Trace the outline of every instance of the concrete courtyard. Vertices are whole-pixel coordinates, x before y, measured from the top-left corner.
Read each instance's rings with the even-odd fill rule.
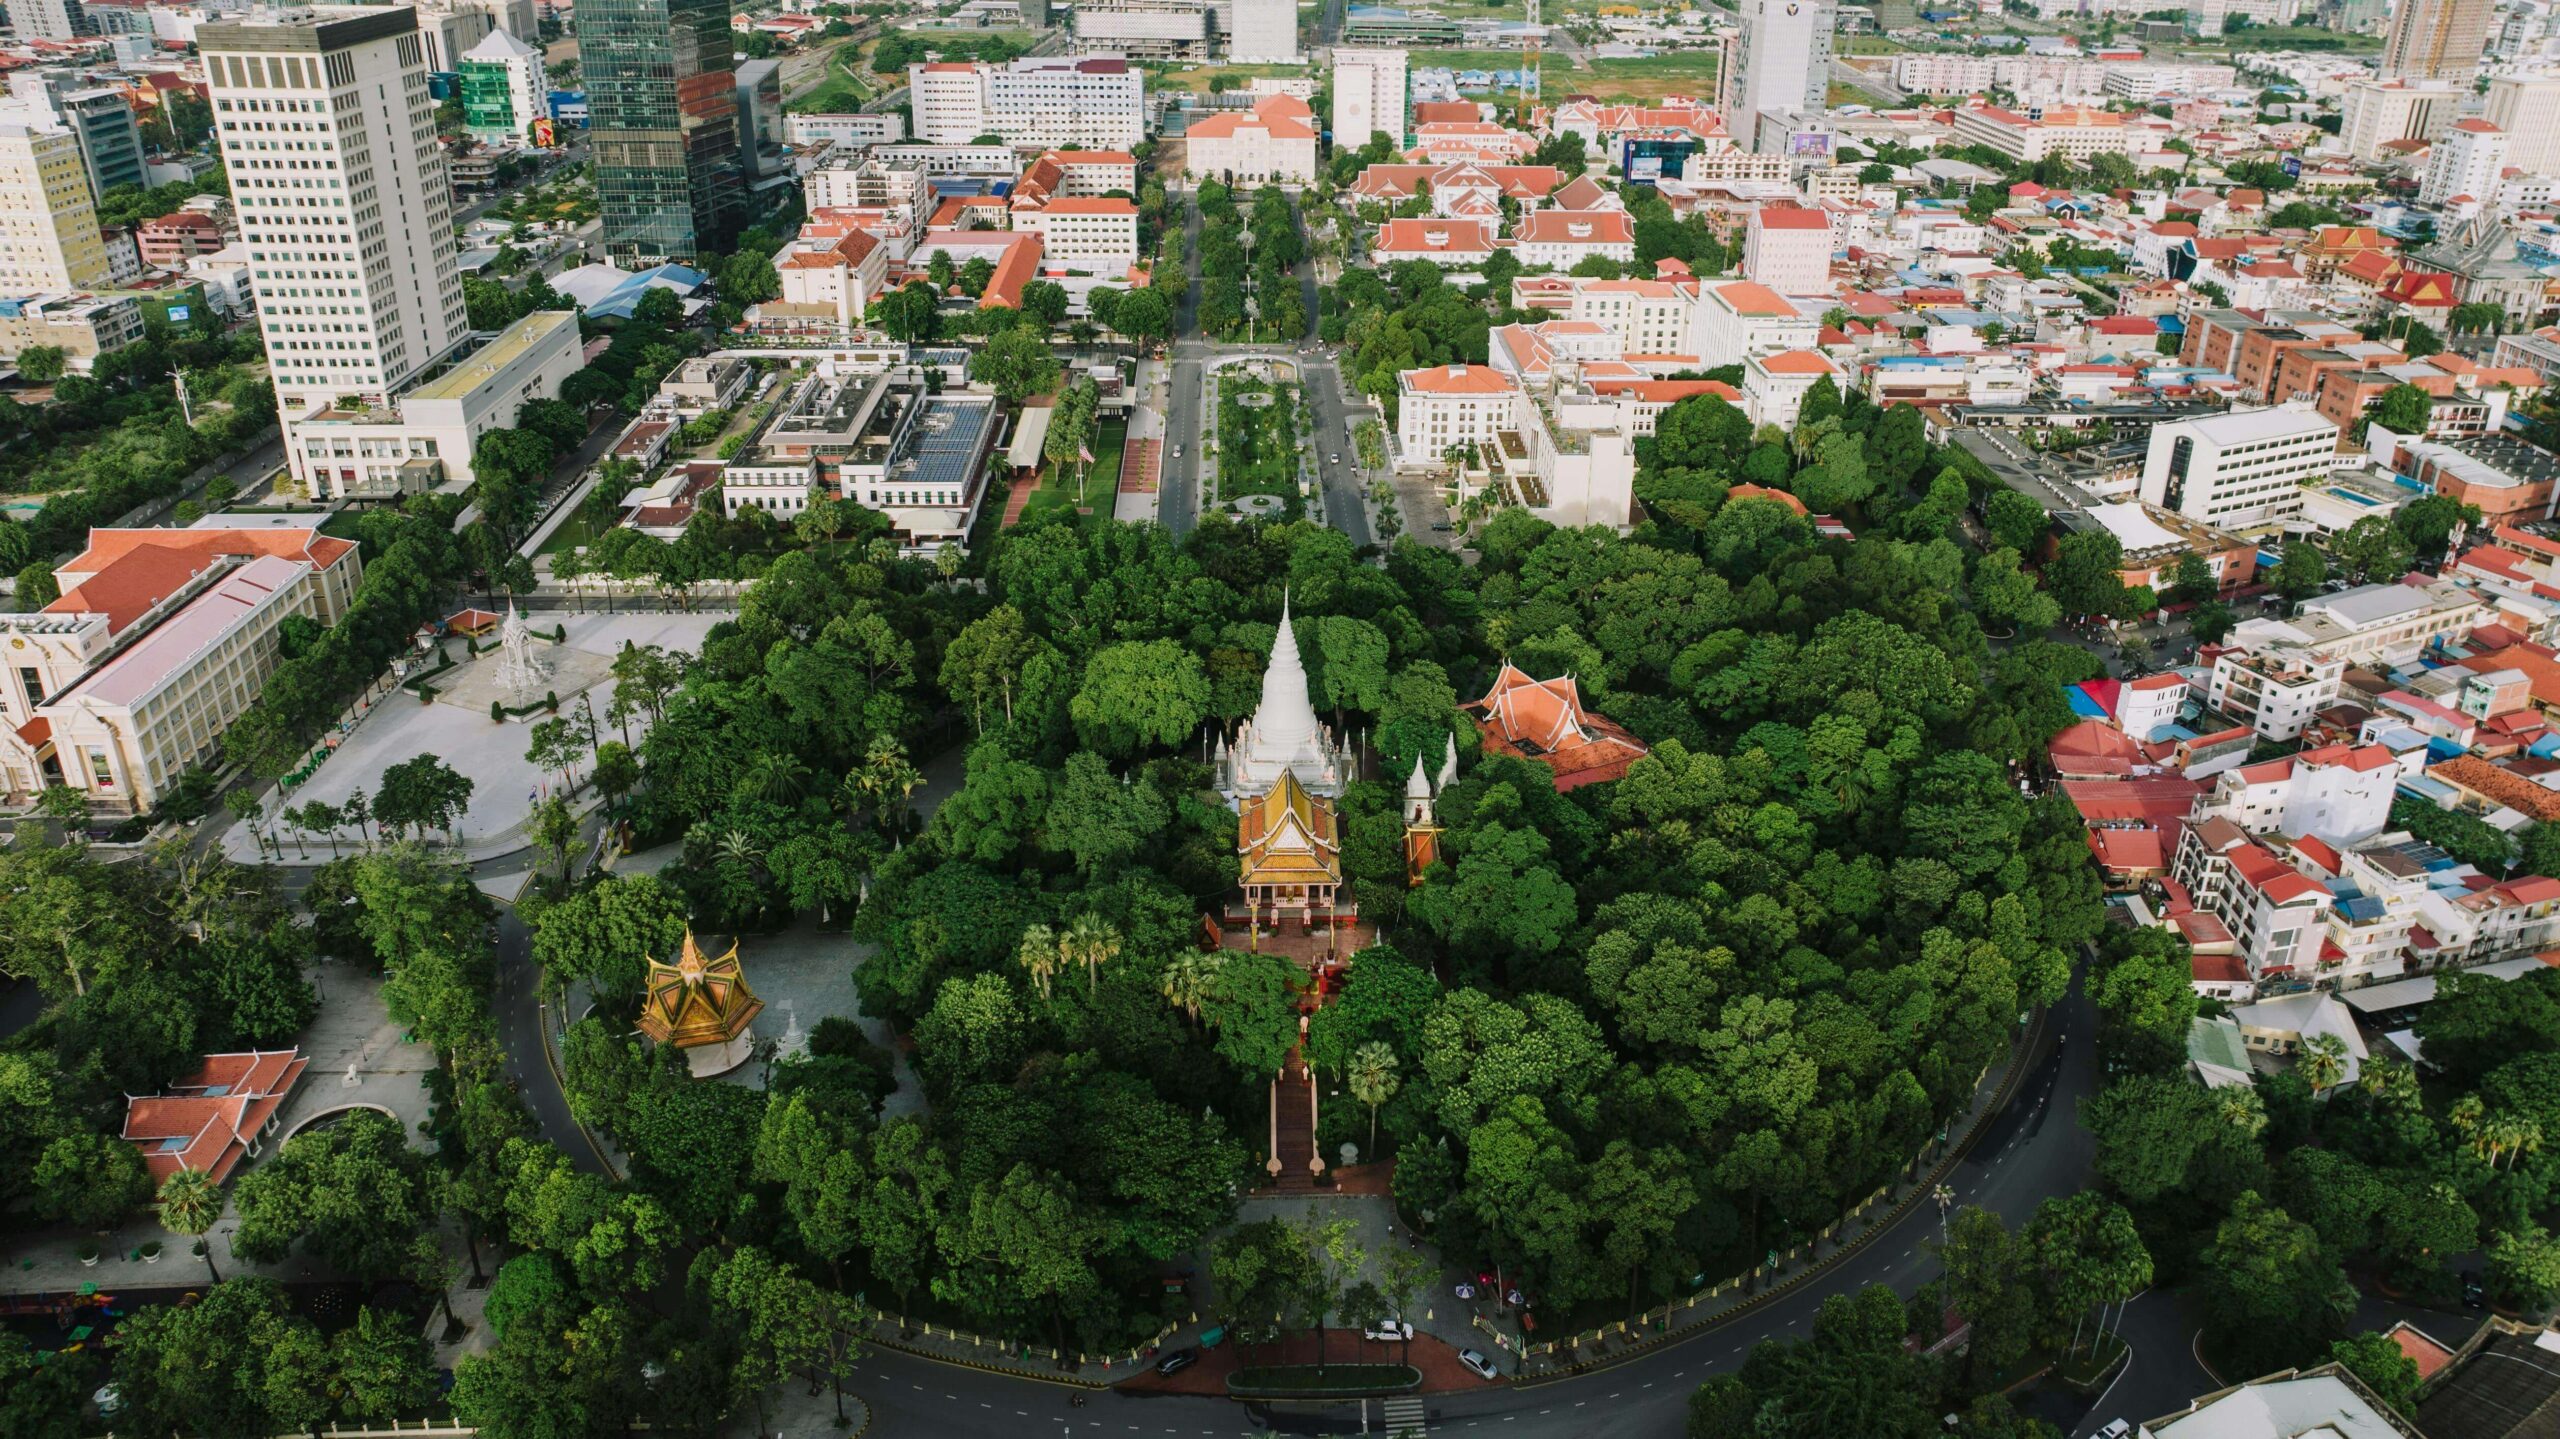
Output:
[[[427,753],[474,781],[469,803],[455,829],[466,858],[484,858],[522,847],[526,812],[558,779],[525,759],[530,727],[548,716],[540,713],[493,724],[487,707],[496,690],[497,655],[492,645],[434,678],[439,698],[424,704],[408,691],[395,690],[372,707],[317,772],[289,793],[267,797],[269,813],[316,801],[337,806],[357,791],[375,793],[387,768]],[[691,655],[723,613],[543,614],[538,626],[566,625],[566,643],[537,642],[535,649],[551,673],[545,687],[559,696],[563,716],[574,716],[579,695],[586,695],[603,738],[620,738],[620,731],[606,719],[616,685],[607,670],[626,642]],[[299,855],[312,848],[326,853],[326,838],[279,823],[271,830]],[[237,824],[225,832],[222,842],[236,860],[256,861],[256,838]],[[644,731],[644,719],[629,726],[634,744]],[[446,648],[459,657],[463,642],[449,638]]]

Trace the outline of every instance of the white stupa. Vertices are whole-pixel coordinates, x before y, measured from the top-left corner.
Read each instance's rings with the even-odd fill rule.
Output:
[[[1220,788],[1232,805],[1274,790],[1284,772],[1294,773],[1303,789],[1326,798],[1338,797],[1355,771],[1352,750],[1321,723],[1309,696],[1307,677],[1294,636],[1286,598],[1255,713],[1229,742],[1222,738],[1216,751]]]

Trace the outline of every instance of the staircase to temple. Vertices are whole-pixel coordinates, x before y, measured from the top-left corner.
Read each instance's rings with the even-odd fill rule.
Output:
[[[1315,1094],[1313,1076],[1294,1047],[1280,1074],[1272,1083],[1274,1152],[1282,1164],[1279,1176],[1266,1187],[1271,1192],[1310,1192],[1316,1189],[1310,1162],[1315,1156]]]

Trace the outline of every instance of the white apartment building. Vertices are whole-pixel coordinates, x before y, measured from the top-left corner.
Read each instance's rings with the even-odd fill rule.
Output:
[[[1296,0],[1230,0],[1231,28],[1228,46],[1228,60],[1239,63],[1296,64],[1302,59],[1298,48]]]
[[[1090,274],[1122,274],[1139,261],[1138,208],[1130,201],[1116,198],[1060,196],[1035,209],[1021,207],[1012,212],[1013,229],[1043,236],[1042,264]]]
[[[1841,379],[1837,368],[1829,359],[1813,349],[1749,356],[1745,362],[1744,407],[1754,426],[1774,425],[1785,431],[1793,431],[1806,394],[1826,376],[1837,385]]]
[[[2380,158],[2382,145],[2405,139],[2435,140],[2447,130],[2456,118],[2463,95],[2447,84],[2390,80],[2364,80],[2349,85],[2342,103],[2341,142],[2354,161],[2369,163]]]
[[[2510,75],[2491,79],[2483,118],[2504,133],[2507,139],[2506,163],[2533,177],[2560,178],[2560,75]]]
[[[243,242],[251,252],[259,316],[280,413],[290,418],[350,394],[379,403],[463,344],[467,329],[454,245],[451,194],[415,11],[406,7],[331,7],[200,25],[197,31]]]
[[[1193,121],[1185,133],[1185,175],[1192,180],[1220,179],[1239,184],[1305,184],[1313,182],[1316,166],[1317,136],[1311,108],[1303,101],[1284,94],[1263,97],[1250,112],[1224,111]]]
[[[1492,439],[1497,432],[1514,427],[1523,392],[1515,380],[1490,367],[1460,364],[1403,371],[1400,375],[1397,433],[1399,463],[1408,466],[1437,466],[1450,446],[1481,444]]]
[[[906,138],[905,114],[892,111],[884,113],[789,114],[784,117],[785,136],[789,143],[796,145],[823,143],[855,149],[901,142]]]
[[[1835,243],[1829,219],[1823,211],[1785,205],[1764,205],[1752,212],[1746,231],[1741,271],[1751,281],[1783,295],[1825,295],[1833,291],[1830,269]]]
[[[1729,133],[1757,152],[1775,149],[1774,138],[1764,138],[1761,117],[1800,111],[1819,114],[1826,108],[1837,7],[1829,0],[1741,0],[1739,64],[1720,74],[1720,108]]]
[[[1114,56],[1024,58],[1005,64],[936,62],[909,66],[910,95],[917,139],[932,145],[963,146],[985,134],[999,135],[1008,146],[1131,150],[1144,139],[1143,79],[1126,59]]]
[[[286,428],[286,455],[294,474],[317,498],[377,499],[435,490],[460,491],[473,482],[472,455],[480,439],[491,431],[513,427],[524,402],[556,397],[563,382],[584,366],[576,315],[568,311],[541,311],[525,317],[387,403],[346,407],[325,403],[294,418]]]
[[[822,316],[838,330],[861,328],[870,303],[885,290],[888,247],[862,229],[847,229],[843,233],[819,238],[801,237],[774,259],[784,306],[806,307],[806,316]]]
[[[2338,744],[2220,773],[2211,792],[2200,801],[2197,817],[2220,814],[2253,835],[2278,834],[2313,838],[2334,846],[2348,846],[2380,832],[2387,823],[2398,782],[2405,776],[2398,759],[2384,746]]]
[[[2157,425],[2152,429],[2140,489],[2141,500],[2224,529],[2242,531],[2280,526],[2301,513],[2301,486],[2326,474],[2336,458],[2338,426],[2312,410],[2282,407],[2224,413]]]
[[[2171,874],[2186,889],[2196,908],[2219,919],[2234,937],[2253,982],[2316,974],[2332,899],[2327,889],[2248,837],[2228,819],[2208,818],[2183,829]]]
[[[2368,584],[2305,601],[2291,619],[2254,619],[2234,631],[2235,637],[2254,626],[2284,626],[2294,641],[2361,666],[2397,666],[2412,663],[2435,641],[2501,619],[2477,592],[2451,581],[2437,580],[2421,584],[2395,583]]]
[[[2096,154],[2129,154],[2131,142],[2122,114],[2081,106],[2053,106],[2034,117],[1987,105],[1956,110],[1951,143],[1957,147],[1980,143],[2018,162],[2031,163],[2055,155],[2081,162]]]
[[[832,151],[826,161],[803,177],[804,202],[810,214],[835,209],[874,211],[903,220],[908,231],[922,227],[930,194],[925,170],[913,165],[893,165],[877,159]]]
[[[2208,707],[2244,723],[2263,739],[2286,740],[2298,737],[2316,713],[2337,701],[2347,661],[2265,634],[2243,635],[2245,624],[2225,641],[2230,646],[2215,658],[2206,693]]]
[[[1695,283],[1658,280],[1605,280],[1588,277],[1567,277],[1573,288],[1563,312],[1566,319],[1603,325],[1623,339],[1625,354],[1656,356],[1701,356],[1710,352],[1701,348]]]
[[[77,135],[66,126],[30,122],[0,124],[0,294],[21,296],[109,285],[111,268],[101,236],[86,165]]]
[[[1020,165],[1011,145],[932,144],[916,143],[876,146],[870,157],[889,166],[918,168],[929,177],[967,177],[993,180],[1013,177]]]
[[[1804,316],[1775,289],[1748,280],[1702,285],[1695,304],[1697,346],[1687,352],[1724,359],[1814,348],[1820,337],[1820,319]]]
[[[2498,127],[2483,119],[2467,118],[2454,122],[2443,140],[2432,148],[2417,199],[2422,206],[2441,207],[2461,196],[2484,203],[2497,198],[2507,158],[2508,136]]]
[[[1333,73],[1331,125],[1334,145],[1339,149],[1358,150],[1374,135],[1383,134],[1400,147],[1410,129],[1407,54],[1403,49],[1338,47],[1332,51]]]
[[[1152,61],[1178,60],[1203,61],[1211,58],[1219,10],[1208,0],[1087,0],[1073,9],[1074,53],[1081,55],[1112,55]]]

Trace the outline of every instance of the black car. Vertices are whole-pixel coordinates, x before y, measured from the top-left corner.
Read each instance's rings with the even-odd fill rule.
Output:
[[[1197,1350],[1186,1348],[1168,1353],[1156,1366],[1156,1372],[1160,1375],[1170,1376],[1198,1362]]]
[[[2475,1270],[2462,1274],[2462,1301],[2465,1307],[2471,1309],[2482,1309],[2486,1307],[2484,1282],[2480,1273]]]

